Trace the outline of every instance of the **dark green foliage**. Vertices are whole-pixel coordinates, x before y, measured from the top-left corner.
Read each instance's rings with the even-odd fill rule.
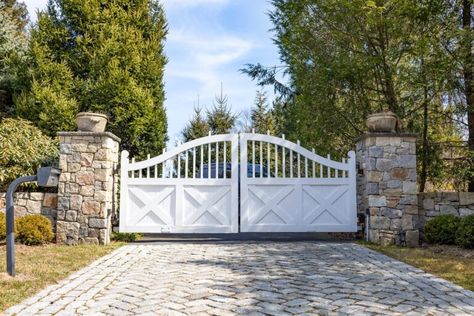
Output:
[[[424,235],[427,241],[431,243],[438,244],[455,244],[456,238],[456,232],[459,226],[460,218],[453,215],[441,215],[432,219],[427,222],[424,228]]]
[[[17,114],[38,123],[38,126],[52,136],[59,130],[71,130],[75,128],[74,116],[79,111],[92,111],[107,114],[110,118],[108,129],[122,139],[122,147],[128,150],[132,156],[161,153],[167,138],[166,114],[163,105],[164,97],[163,73],[166,60],[163,49],[167,28],[163,8],[154,0],[120,0],[114,1],[88,0],[50,0],[46,12],[39,13],[37,26],[32,30],[30,50],[33,61],[31,83],[30,89],[18,97]]]
[[[131,242],[134,241],[141,239],[142,235],[138,233],[126,233],[114,232],[111,239],[115,241]]]
[[[13,111],[13,96],[20,91],[24,84],[24,77],[27,72],[27,58],[26,54],[27,46],[27,37],[25,31],[25,26],[28,21],[27,9],[24,3],[20,3],[14,0],[7,0],[0,2],[0,118],[6,116],[11,116]]]
[[[313,147],[321,154],[331,153],[336,159],[353,148],[353,140],[366,130],[365,121],[368,114],[389,109],[400,116],[406,130],[420,133],[420,169],[422,189],[425,181],[439,181],[439,160],[431,158],[441,156],[442,151],[432,152],[434,142],[460,141],[466,125],[457,121],[465,118],[466,109],[461,91],[462,87],[461,59],[457,55],[460,24],[459,15],[461,1],[382,0],[378,1],[354,0],[272,0],[273,8],[269,15],[274,26],[275,42],[278,46],[282,67],[266,67],[260,64],[248,65],[243,71],[263,86],[268,85],[273,86],[278,98],[274,110],[277,131],[285,133],[289,139],[300,139],[304,146]]]
[[[16,225],[17,233],[16,240],[26,245],[39,245],[51,242],[54,238],[53,229],[52,225],[49,219],[41,215],[26,215],[17,219],[15,225]]]
[[[462,247],[467,248],[474,248],[474,215],[470,215],[461,219],[456,235],[456,244]]]
[[[275,126],[274,121],[273,114],[269,108],[266,94],[262,92],[258,91],[257,92],[255,100],[255,104],[251,111],[251,122],[252,128],[254,128],[256,133],[266,134],[268,132],[274,136],[275,130]]]
[[[5,213],[0,213],[0,241],[4,240],[6,237],[6,218]]]
[[[207,136],[209,132],[209,125],[206,120],[206,119],[202,114],[202,108],[198,107],[194,107],[194,113],[192,117],[181,132],[181,135],[184,142],[187,142],[199,138]]]
[[[45,135],[36,127],[26,120],[9,118],[3,119],[0,123],[0,190],[5,191],[9,183],[20,176],[31,175],[36,173],[36,168],[42,165],[44,166],[53,163],[57,158],[59,153],[58,150],[57,142]]]
[[[228,100],[227,96],[223,94],[222,87],[219,95],[216,95],[214,105],[206,112],[207,118],[207,122],[209,126],[210,131],[214,134],[223,134],[230,133],[232,129],[235,125],[237,119],[237,115],[233,114],[231,107],[228,104]]]

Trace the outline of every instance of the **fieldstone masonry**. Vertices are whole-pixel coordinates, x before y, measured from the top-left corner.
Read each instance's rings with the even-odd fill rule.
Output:
[[[431,192],[427,193],[418,193],[420,216],[420,220],[423,225],[429,220],[440,215],[451,214],[459,217],[463,217],[474,214],[474,192]]]
[[[416,135],[405,133],[367,133],[358,140],[356,147],[359,172],[358,177],[358,204],[359,214],[368,211],[369,220],[368,235],[370,241],[385,244],[400,244],[415,246],[419,244],[419,223],[417,189],[416,156]]]
[[[56,224],[57,200],[57,193],[31,192],[16,192],[14,195],[14,203],[15,217],[17,218],[25,215],[34,214],[40,214],[46,216],[52,223],[54,228]],[[2,192],[0,195],[0,213],[5,213],[5,199],[6,193]]]
[[[60,167],[62,171],[59,182],[58,193],[57,228],[56,239],[58,243],[64,243],[72,245],[83,242],[90,243],[106,244],[110,243],[111,225],[111,219],[114,209],[116,199],[116,178],[113,172],[118,163],[120,138],[108,132],[97,133],[93,132],[58,132],[60,143]]]

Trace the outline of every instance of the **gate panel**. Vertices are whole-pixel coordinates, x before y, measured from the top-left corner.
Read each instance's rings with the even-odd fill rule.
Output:
[[[356,207],[356,186],[355,153],[349,151],[349,159],[342,162],[338,162],[321,157],[297,144],[270,135],[254,134],[241,134],[240,142],[241,156],[240,186],[241,190],[241,232],[357,232]]]
[[[129,162],[127,151],[122,152],[121,167],[120,232],[161,233],[165,232],[176,233],[225,233],[238,231],[238,135],[213,135],[189,142],[159,156],[139,162]]]

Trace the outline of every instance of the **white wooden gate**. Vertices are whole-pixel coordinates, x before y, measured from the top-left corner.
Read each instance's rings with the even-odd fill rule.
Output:
[[[241,164],[240,182],[241,206],[241,232],[357,232],[356,207],[356,179],[355,154],[352,150],[348,155],[350,159],[337,162],[321,157],[297,144],[271,135],[253,134],[240,134]]]
[[[238,232],[238,135],[211,135],[181,145],[156,157],[139,162],[129,162],[128,152],[123,151],[121,157],[120,231],[125,232],[170,233],[227,233]],[[219,170],[219,166],[226,167]]]
[[[156,157],[139,162],[129,161],[128,152],[123,151],[121,161],[120,232],[170,233],[233,233],[240,232],[353,232],[357,230],[356,209],[356,181],[355,152],[348,152],[349,159],[338,162],[319,156],[295,143],[269,135],[246,133],[238,135],[210,135],[181,145]]]

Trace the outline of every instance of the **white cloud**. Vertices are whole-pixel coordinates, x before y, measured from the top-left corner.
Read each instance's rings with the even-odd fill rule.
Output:
[[[254,45],[251,41],[239,37],[232,34],[214,34],[208,30],[207,34],[200,29],[200,33],[194,32],[190,33],[182,31],[176,31],[170,30],[170,34],[168,38],[168,44],[174,48],[169,54],[170,62],[167,66],[166,74],[168,78],[180,78],[193,80],[199,82],[199,90],[194,92],[207,96],[213,96],[216,92],[216,88],[220,86],[220,82],[223,81],[229,77],[228,67],[251,51]],[[234,69],[233,73],[238,74],[236,69]]]

